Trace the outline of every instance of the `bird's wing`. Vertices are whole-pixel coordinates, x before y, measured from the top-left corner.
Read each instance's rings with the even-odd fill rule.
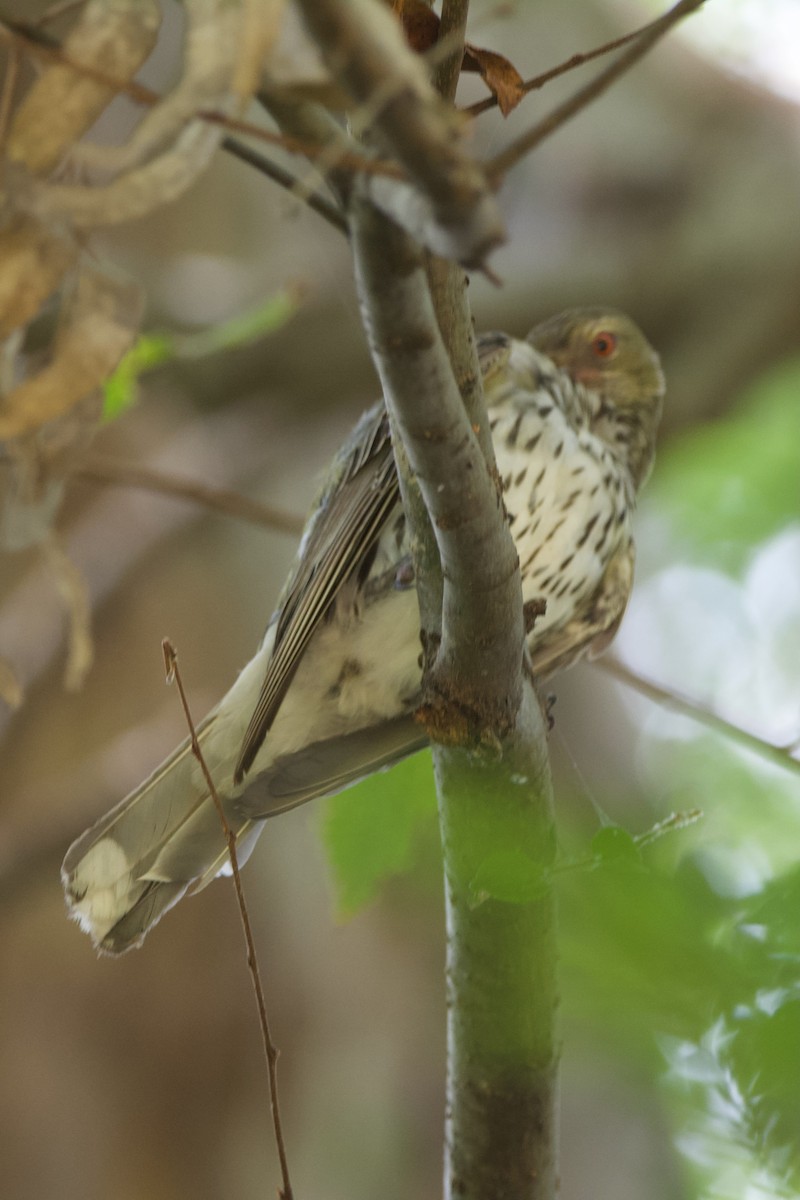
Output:
[[[599,585],[589,603],[582,607],[580,614],[563,624],[545,632],[539,641],[536,637],[535,624],[530,638],[533,675],[546,678],[568,667],[585,655],[592,659],[603,652],[613,639],[621,623],[632,587],[634,560],[634,545],[630,542],[618,551],[609,563]]]
[[[368,573],[381,531],[400,495],[385,409],[381,402],[364,415],[337,456],[327,485],[319,499],[305,532],[295,567],[282,594],[277,615],[274,646],[256,707],[244,736],[234,775],[235,783],[241,782],[256,756],[271,725],[309,641],[324,619],[343,584],[351,577]]]

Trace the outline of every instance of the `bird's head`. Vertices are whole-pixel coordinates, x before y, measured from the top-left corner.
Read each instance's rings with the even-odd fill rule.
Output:
[[[535,327],[528,335],[528,341],[576,381],[620,408],[651,404],[663,396],[664,381],[658,357],[636,324],[622,312],[598,308],[577,308],[563,313]]]
[[[564,312],[535,327],[526,339],[574,381],[583,386],[595,405],[590,417],[593,430],[612,447],[623,448],[636,487],[644,481],[652,463],[656,430],[660,417],[665,384],[658,356],[636,324],[622,312],[598,308],[578,308]]]

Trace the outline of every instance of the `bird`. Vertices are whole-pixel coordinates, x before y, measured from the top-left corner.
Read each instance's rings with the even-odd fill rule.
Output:
[[[362,416],[333,459],[308,517],[292,569],[255,655],[197,730],[198,741],[235,837],[239,863],[245,862],[266,819],[316,797],[330,795],[426,746],[426,730],[413,718],[421,697],[422,658],[411,539],[402,505],[386,409],[382,399]],[[530,668],[542,680],[607,647],[621,622],[633,581],[632,515],[637,495],[651,470],[665,387],[658,356],[634,321],[614,309],[586,307],[568,310],[534,327],[523,341],[500,332],[477,335],[477,349],[506,516],[518,552],[524,605],[538,613],[526,637]],[[142,784],[72,844],[61,872],[69,910],[100,952],[119,954],[137,945],[165,912],[230,868],[226,840],[201,768],[187,739]]]

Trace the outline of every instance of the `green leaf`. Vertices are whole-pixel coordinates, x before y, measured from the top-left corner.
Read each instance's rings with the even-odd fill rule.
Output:
[[[482,861],[470,885],[470,889],[476,906],[490,899],[516,904],[530,903],[545,895],[551,886],[551,873],[521,850],[495,852]]]
[[[425,751],[399,764],[387,772],[381,773],[330,799],[326,806],[323,821],[323,837],[334,878],[339,914],[345,916],[353,914],[372,900],[388,877],[408,870],[413,865],[417,834],[435,820],[436,797],[429,751]]]
[[[798,514],[798,397],[800,393],[800,359],[792,359],[773,371],[751,388],[727,417],[688,432],[661,454],[650,494],[672,516],[680,533],[697,549],[705,562],[735,573],[746,563],[752,546],[774,534]]]
[[[285,324],[297,310],[302,294],[301,288],[296,287],[285,289],[255,308],[233,316],[228,320],[204,330],[175,338],[175,356],[182,359],[199,358],[246,345],[275,332]]]
[[[115,420],[136,403],[138,377],[145,371],[162,364],[174,356],[174,341],[168,334],[144,334],[122,359],[116,369],[104,384],[103,420],[108,421]]]
[[[123,358],[115,371],[105,383],[103,417],[106,422],[116,419],[136,402],[138,377],[145,372],[172,360],[193,360],[246,345],[274,332],[285,324],[298,308],[303,293],[301,287],[288,287],[255,308],[205,330],[183,335],[159,333],[143,335]]]
[[[635,862],[639,862],[641,858],[638,846],[632,835],[621,826],[613,825],[605,825],[592,838],[591,846],[593,854],[601,861],[613,861],[623,859]]]

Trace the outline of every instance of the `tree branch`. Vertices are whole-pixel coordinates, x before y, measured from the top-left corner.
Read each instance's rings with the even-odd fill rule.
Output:
[[[463,61],[464,45],[469,7],[469,0],[443,0],[438,37],[438,43],[447,46],[447,53],[443,60],[437,63],[434,75],[434,87],[446,101],[454,101]]]
[[[222,140],[222,149],[244,162],[282,187],[314,211],[339,232],[347,235],[348,231],[347,221],[340,209],[321,192],[308,192],[300,180],[282,167],[237,139],[227,136]]]
[[[406,491],[418,488],[431,519],[443,572],[440,615],[436,613],[437,589],[426,585],[427,562],[416,559],[423,633],[441,627],[441,643],[423,679],[423,713],[432,739],[445,865],[448,944],[448,1059],[446,1153],[447,1196],[464,1200],[550,1200],[555,1194],[556,971],[554,898],[548,872],[556,847],[543,716],[530,681],[523,674],[524,629],[517,557],[494,480],[464,407],[437,324],[421,252],[409,238],[363,200],[353,206],[351,224],[360,304],[400,449],[397,453]],[[520,886],[508,890],[509,866]]]
[[[396,156],[417,188],[395,188],[376,179],[373,201],[436,252],[470,265],[481,265],[489,251],[504,238],[503,224],[484,174],[464,148],[460,121],[451,106],[443,102],[428,80],[424,62],[408,47],[396,18],[373,0],[298,0],[307,25],[331,68],[361,108],[358,122],[373,129],[380,144]]]
[[[596,47],[590,51],[577,53],[558,65],[524,82],[522,89],[524,95],[540,89],[554,79],[595,59],[619,49],[644,35],[655,24],[663,19],[658,17],[655,22],[651,22],[635,30]],[[498,100],[496,94],[492,94],[482,100],[461,109],[463,113],[474,118],[498,106]]]
[[[92,458],[74,470],[75,477],[84,481],[140,489],[195,503],[226,515],[244,520],[272,530],[294,535],[302,533],[304,522],[302,517],[261,503],[230,489],[216,487],[137,464],[121,462],[110,459]]]
[[[634,66],[679,21],[702,6],[705,0],[680,0],[671,10],[650,24],[639,38],[621,55],[593,80],[560,105],[550,114],[516,139],[505,149],[486,164],[487,175],[498,183],[511,168],[543,141],[602,94],[619,78]]]
[[[642,676],[628,668],[614,657],[605,657],[596,661],[593,665],[621,683],[658,704],[682,714],[715,733],[735,743],[784,769],[800,774],[800,761],[794,757],[796,745],[781,746],[773,744],[711,711],[695,701]]]

